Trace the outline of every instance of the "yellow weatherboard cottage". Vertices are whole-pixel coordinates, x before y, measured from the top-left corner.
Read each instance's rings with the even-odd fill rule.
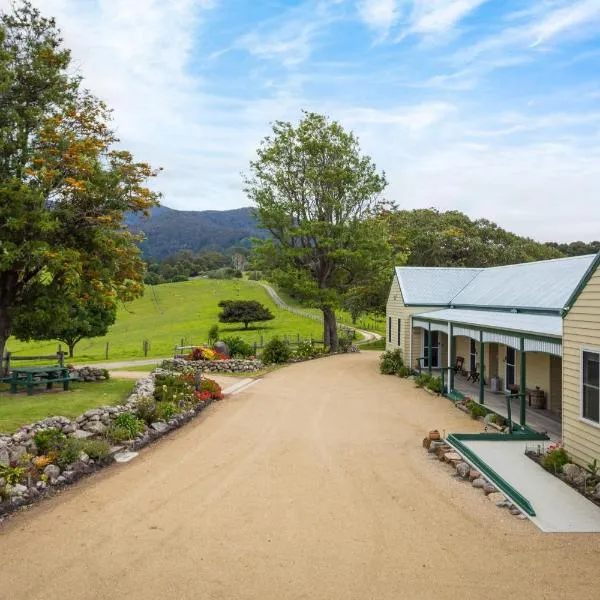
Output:
[[[575,461],[585,465],[600,456],[600,254],[489,268],[396,267],[387,303],[386,346],[388,350],[401,348],[406,363],[414,370],[426,370],[444,375],[449,394],[463,393],[482,403],[504,403],[504,394],[509,394],[515,401],[513,419],[555,433]]]

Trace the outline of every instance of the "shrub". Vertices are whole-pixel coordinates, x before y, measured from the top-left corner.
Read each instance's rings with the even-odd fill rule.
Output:
[[[224,398],[220,385],[216,381],[207,378],[203,378],[200,384],[200,388],[199,392],[204,393],[208,392],[210,394],[210,398],[217,400]]]
[[[81,440],[74,438],[68,438],[62,446],[59,451],[55,461],[59,467],[64,468],[68,465],[77,461],[81,452],[82,445]]]
[[[231,336],[223,339],[223,341],[227,346],[229,350],[230,356],[236,358],[247,358],[250,356],[254,355],[254,351],[253,347],[238,336]]]
[[[310,340],[304,340],[297,345],[293,355],[301,359],[306,359],[313,358],[317,356],[321,355],[322,351],[319,347]]]
[[[380,358],[380,372],[383,374],[390,374],[388,375],[398,374],[400,368],[404,366],[402,352],[399,348],[392,351],[387,351],[382,354]]]
[[[472,419],[476,419],[479,417],[485,417],[490,411],[480,404],[472,400],[466,401],[466,406],[470,412]]]
[[[8,484],[13,485],[17,484],[22,480],[24,476],[26,471],[25,467],[17,466],[6,466],[0,465],[0,477],[4,478]]]
[[[108,369],[102,369],[102,374],[104,378],[106,381],[110,380],[110,373]]]
[[[129,439],[133,439],[145,430],[145,423],[134,414],[127,411],[116,416],[113,422],[115,427],[122,428],[127,431],[129,435]]]
[[[106,434],[108,439],[114,443],[118,443],[126,441],[131,439],[129,431],[125,427],[119,426],[113,423],[109,428]]]
[[[411,370],[407,366],[403,365],[397,370],[397,375],[402,378],[407,378],[411,376]]]
[[[137,401],[136,406],[136,416],[147,424],[149,425],[154,422],[158,421],[157,414],[157,402],[151,397],[143,397]]]
[[[342,352],[347,353],[352,345],[353,341],[353,337],[349,335],[343,335],[345,336],[340,336],[338,339],[338,349]]]
[[[64,444],[67,438],[59,429],[55,428],[46,429],[38,431],[34,436],[34,440],[39,454],[44,455],[59,451]]]
[[[280,364],[288,362],[291,356],[291,351],[288,344],[276,337],[275,337],[266,344],[261,355],[262,359],[265,364]]]
[[[420,388],[425,387],[426,387],[431,380],[433,378],[427,373],[420,373],[415,379],[415,385]]]
[[[155,378],[155,389],[153,394],[156,401],[173,402],[179,404],[191,398],[193,391],[193,376],[163,375],[157,375]]]
[[[110,445],[104,440],[93,440],[82,440],[80,446],[81,451],[88,455],[92,459],[96,461],[101,460],[105,458],[109,455],[110,451]]]
[[[428,389],[436,393],[442,393],[442,385],[441,378],[439,377],[431,377],[427,383],[426,386]]]
[[[545,468],[553,470],[556,473],[561,471],[564,465],[570,462],[570,458],[568,454],[564,448],[560,447],[555,447],[550,449],[546,455],[542,458],[542,463]]]
[[[171,419],[179,413],[179,408],[175,403],[171,402],[159,402],[156,408],[156,412],[158,420],[167,421]]]
[[[214,325],[210,327],[208,334],[208,344],[209,346],[213,346],[219,339],[219,328],[218,324],[214,324]]]

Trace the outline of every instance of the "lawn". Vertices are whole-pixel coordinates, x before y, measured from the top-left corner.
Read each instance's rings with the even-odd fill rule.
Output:
[[[70,391],[37,392],[32,396],[27,396],[25,392],[14,395],[6,391],[7,385],[2,385],[0,393],[0,432],[13,432],[21,426],[35,422],[49,416],[64,416],[70,418],[77,417],[88,409],[108,405],[115,405],[125,400],[135,384],[133,380],[112,379],[105,382],[83,383],[73,383]]]
[[[175,345],[183,341],[185,345],[205,343],[209,328],[218,321],[218,301],[230,299],[250,299],[257,300],[270,308],[276,318],[268,322],[257,324],[257,328],[245,331],[242,325],[220,325],[221,336],[238,335],[250,342],[259,342],[262,334],[264,341],[276,335],[285,336],[320,339],[322,335],[322,327],[318,322],[278,309],[262,287],[244,280],[219,280],[195,279],[189,281],[147,287],[144,296],[121,308],[116,323],[111,327],[107,336],[81,341],[75,349],[75,358],[68,361],[76,364],[106,360],[106,344],[108,344],[108,357],[109,361],[144,358],[143,343],[147,339],[151,345],[147,358],[172,356]],[[51,354],[57,351],[58,342],[40,342],[24,343],[11,338],[6,348],[12,352],[27,355]]]

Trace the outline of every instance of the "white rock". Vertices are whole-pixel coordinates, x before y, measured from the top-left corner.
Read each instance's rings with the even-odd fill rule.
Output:
[[[125,451],[123,452],[119,452],[113,455],[116,462],[120,463],[124,463],[128,462],[139,455],[138,454],[137,452]]]

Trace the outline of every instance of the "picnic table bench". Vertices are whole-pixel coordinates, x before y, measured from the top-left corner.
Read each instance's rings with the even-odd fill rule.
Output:
[[[79,377],[69,375],[68,368],[58,365],[51,365],[49,366],[25,367],[13,368],[8,381],[11,393],[17,393],[19,386],[27,388],[27,394],[32,396],[34,387],[40,385],[45,385],[47,389],[51,389],[55,383],[62,383],[64,391],[68,391],[70,382],[79,380]]]

